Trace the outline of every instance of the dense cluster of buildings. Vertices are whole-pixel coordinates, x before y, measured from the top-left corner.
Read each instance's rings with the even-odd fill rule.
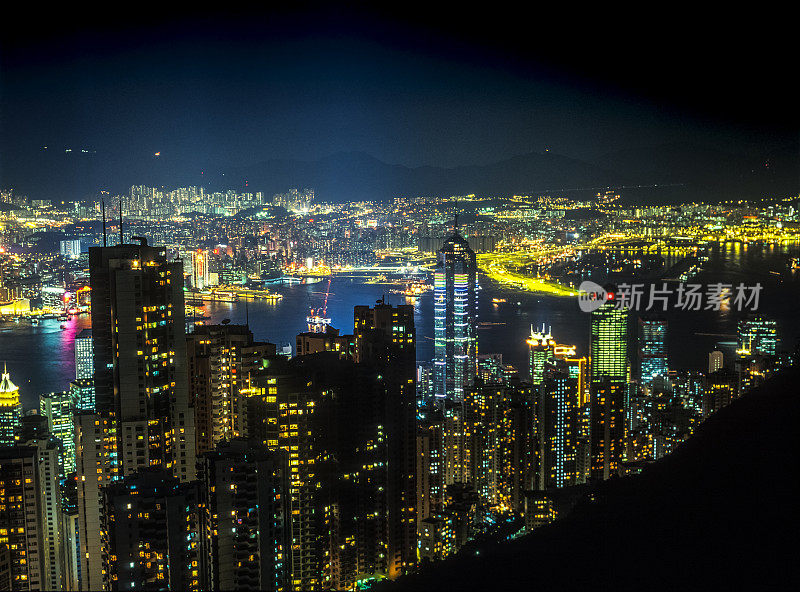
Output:
[[[345,272],[351,269],[430,263],[452,231],[453,213],[461,215],[460,232],[486,272],[506,254],[520,254],[504,271],[557,281],[568,286],[579,285],[581,278],[600,271],[651,272],[685,279],[699,270],[709,247],[727,242],[773,244],[800,239],[800,216],[797,198],[759,203],[688,204],[681,206],[626,207],[617,192],[607,190],[584,202],[555,196],[496,198],[465,196],[445,198],[399,198],[390,203],[327,204],[318,200],[312,189],[294,189],[269,197],[259,192],[209,191],[200,186],[171,189],[134,186],[122,197],[102,193],[91,200],[65,204],[29,199],[9,191],[0,192],[0,315],[9,316],[60,304],[77,305],[77,290],[88,285],[88,249],[93,246],[118,244],[140,235],[166,247],[169,257],[183,260],[186,287],[200,290],[219,285],[264,284],[302,272]]]
[[[741,320],[737,356],[726,365],[721,352],[710,352],[708,373],[674,371],[669,364],[666,321],[606,304],[591,313],[589,355],[579,355],[574,345],[558,343],[551,329],[530,330],[528,369],[517,369],[478,349],[478,266],[470,238],[455,229],[437,246],[434,279],[434,361],[418,366],[413,305],[355,305],[353,335],[341,335],[331,328],[299,334],[294,358],[281,353],[274,344],[256,341],[248,325],[201,325],[187,333],[184,293],[187,284],[201,290],[229,273],[251,274],[250,259],[330,257],[340,249],[376,254],[376,240],[407,247],[418,232],[401,212],[434,207],[414,201],[393,203],[393,213],[377,213],[364,204],[343,207],[344,214],[319,213],[323,222],[231,220],[204,244],[196,244],[184,255],[136,236],[88,249],[92,328],[75,336],[76,376],[67,391],[41,395],[38,409],[23,412],[18,389],[6,368],[0,381],[0,586],[13,590],[210,590],[349,590],[384,578],[394,579],[454,553],[478,536],[502,538],[552,522],[595,482],[633,473],[675,449],[703,420],[792,361],[778,352],[775,321],[760,316]],[[198,202],[217,203],[201,191],[158,192],[134,187],[130,208],[191,207]],[[314,196],[292,191],[279,199],[281,205],[309,210]],[[463,231],[478,236],[489,229],[476,222]]]
[[[18,389],[5,371],[0,388],[3,425],[0,459],[0,549],[10,560],[4,576],[12,589],[342,589],[410,572],[422,563],[444,558],[500,521],[524,517],[527,530],[554,520],[559,514],[559,491],[634,472],[672,450],[698,423],[785,363],[777,354],[774,322],[761,318],[742,320],[736,370],[720,367],[718,351],[711,354],[709,375],[670,372],[665,347],[666,321],[655,318],[639,319],[639,370],[632,370],[628,341],[629,312],[606,304],[591,314],[591,356],[578,356],[574,346],[558,344],[549,331],[532,332],[528,341],[530,366],[524,380],[497,356],[477,355],[474,252],[457,232],[440,249],[436,280],[436,355],[433,372],[418,380],[413,306],[355,306],[353,335],[341,336],[333,330],[300,334],[295,358],[278,355],[273,344],[256,342],[247,325],[201,326],[186,335],[181,264],[145,241],[90,250],[93,328],[76,337],[76,378],[67,392],[41,395],[38,414],[22,414]]]

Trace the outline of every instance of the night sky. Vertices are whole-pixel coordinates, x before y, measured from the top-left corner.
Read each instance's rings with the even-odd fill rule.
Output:
[[[508,7],[474,12],[459,4],[447,12],[404,3],[404,12],[388,13],[365,8],[344,9],[307,5],[283,12],[183,13],[153,7],[112,21],[62,8],[59,12],[31,13],[2,32],[0,187],[14,179],[27,154],[42,147],[88,149],[119,162],[160,152],[178,167],[242,166],[273,158],[316,159],[341,151],[362,151],[389,163],[448,167],[495,162],[512,156],[546,149],[586,161],[616,150],[668,142],[700,143],[732,151],[763,151],[798,139],[798,118],[793,89],[795,52],[788,19],[773,15],[698,14],[670,4],[668,14],[656,10],[625,11],[605,7],[586,14],[577,4],[558,11],[542,8],[523,15]]]

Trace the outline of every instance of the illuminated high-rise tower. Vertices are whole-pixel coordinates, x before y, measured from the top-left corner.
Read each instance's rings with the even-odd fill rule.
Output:
[[[20,423],[21,413],[20,397],[19,388],[12,382],[5,366],[0,382],[0,447],[7,446],[14,446],[16,441],[16,431]]]
[[[464,237],[456,230],[453,235],[446,239],[438,254],[438,262],[435,274],[434,291],[435,321],[434,325],[435,353],[434,367],[435,377],[434,393],[438,397],[462,401],[465,388],[472,384],[476,372],[477,356],[477,267],[475,254]]]
[[[210,285],[209,260],[209,252],[200,249],[191,252],[191,265],[192,263],[191,277],[192,287],[198,290],[202,290]]]
[[[194,482],[181,484],[167,471],[156,469],[142,471],[109,485],[104,492],[103,528],[108,538],[108,552],[104,557],[104,569],[110,576],[112,590],[157,589],[195,591],[201,589],[198,565],[206,556],[200,557],[199,524],[199,512],[206,509],[199,506],[198,483]],[[232,556],[229,563],[235,564]]]
[[[75,350],[75,361],[76,379],[69,388],[74,391],[77,396],[75,402],[75,407],[80,410],[93,410],[95,406],[94,373],[93,337],[91,329],[84,329],[75,336],[74,344]]]
[[[385,438],[385,457],[387,464],[385,501],[386,523],[386,546],[385,573],[391,580],[408,572],[416,565],[416,539],[417,535],[416,514],[416,361],[414,311],[411,305],[393,306],[380,302],[373,307],[356,306],[354,310],[355,362],[379,372],[378,407],[371,396],[365,399],[365,404],[373,407],[374,411],[365,411],[361,420],[367,428],[376,424],[377,430],[366,448],[376,448],[375,444]],[[382,496],[380,491],[370,496],[378,501]],[[361,479],[373,479],[365,474]]]
[[[592,312],[591,324],[590,425],[590,478],[594,480],[606,479],[617,471],[622,452],[624,433],[624,405],[627,382],[627,329],[628,313],[627,309],[618,309],[612,304],[606,304]]]
[[[537,487],[542,490],[554,487],[563,487],[575,484],[578,480],[578,445],[579,429],[580,377],[574,375],[570,363],[564,360],[552,359],[545,364],[541,386],[539,390],[536,411],[539,458],[539,465],[537,473]]]
[[[165,248],[149,246],[143,237],[139,243],[90,248],[89,256],[92,297],[92,326],[96,411],[101,414],[114,414],[120,467],[123,476],[149,466],[158,466],[171,472],[182,481],[193,480],[195,472],[195,445],[194,414],[189,402],[183,287],[183,269],[181,261],[168,261]]]
[[[61,475],[62,479],[67,475],[76,471],[74,432],[74,420],[73,415],[76,407],[75,392],[70,390],[39,395],[39,414],[47,419],[48,430],[52,435],[60,440],[61,448],[60,453],[63,471]]]
[[[666,319],[652,318],[639,318],[639,350],[640,376],[643,383],[649,383],[657,376],[666,376],[668,369],[668,364],[666,343],[667,325]]]
[[[711,374],[723,368],[724,364],[724,359],[723,352],[716,350],[709,353],[708,360],[708,373]]]
[[[549,331],[546,333],[543,327],[541,332],[536,332],[535,332],[532,326],[530,336],[526,342],[529,348],[529,368],[532,384],[537,386],[542,385],[545,363],[549,360],[554,358],[555,341]]]
[[[777,325],[775,319],[770,319],[760,316],[754,316],[750,318],[740,320],[738,327],[738,346],[737,353],[744,357],[754,355],[775,355],[777,348]]]
[[[246,404],[246,386],[251,371],[262,367],[263,357],[276,355],[276,345],[268,343],[255,343],[248,325],[205,325],[196,327],[187,337],[187,352],[189,379],[189,392],[194,408],[197,449],[197,456],[211,450],[222,441],[245,436]]]
[[[576,347],[572,345],[557,344],[551,333],[550,329],[546,329],[543,325],[541,331],[537,331],[531,326],[530,337],[525,341],[529,348],[529,370],[532,384],[536,386],[542,384],[544,373],[545,365],[547,361],[557,359],[565,359],[575,357],[576,353]]]

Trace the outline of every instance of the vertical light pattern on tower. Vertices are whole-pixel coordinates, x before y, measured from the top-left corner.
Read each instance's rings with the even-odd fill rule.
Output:
[[[464,389],[472,384],[477,368],[477,274],[476,257],[466,240],[456,232],[445,241],[439,252],[439,262],[434,278],[434,329],[435,349],[434,372],[434,392],[435,396],[459,401],[463,399]]]

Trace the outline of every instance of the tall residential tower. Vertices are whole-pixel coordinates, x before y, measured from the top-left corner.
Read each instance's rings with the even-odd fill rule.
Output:
[[[118,454],[123,476],[149,466],[158,466],[171,472],[182,481],[193,480],[195,473],[195,448],[194,415],[189,403],[182,262],[167,260],[165,249],[148,245],[142,237],[140,243],[90,248],[89,258],[92,295],[92,326],[96,411],[101,414],[113,413],[118,441]]]

